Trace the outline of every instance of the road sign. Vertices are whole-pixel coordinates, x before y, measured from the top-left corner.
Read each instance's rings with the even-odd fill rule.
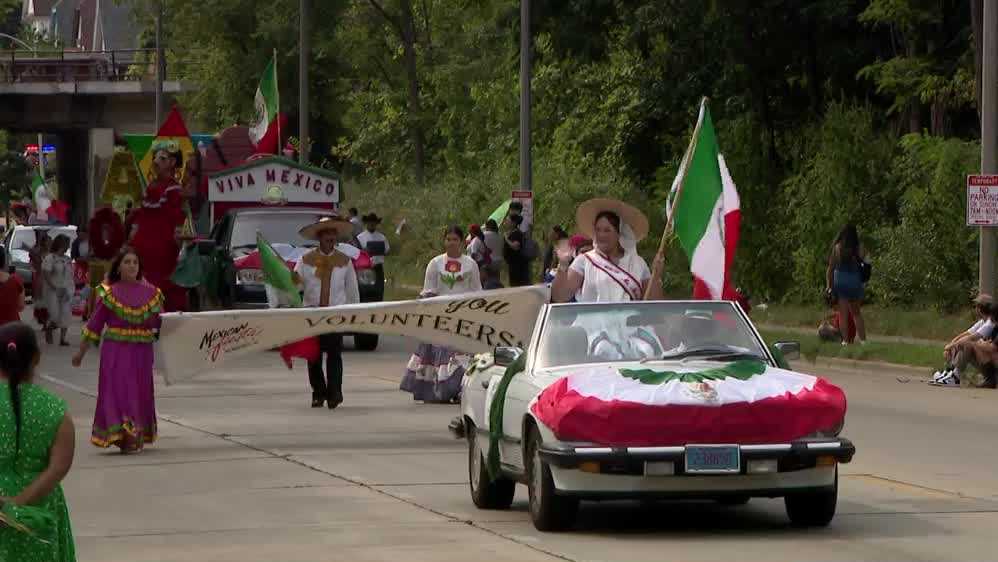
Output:
[[[512,191],[511,198],[512,200],[521,202],[523,206],[523,210],[522,214],[523,218],[520,228],[523,232],[528,232],[533,223],[533,191]],[[998,188],[996,188],[996,192],[998,192]]]
[[[967,226],[998,226],[998,174],[990,174],[986,175],[967,175]]]

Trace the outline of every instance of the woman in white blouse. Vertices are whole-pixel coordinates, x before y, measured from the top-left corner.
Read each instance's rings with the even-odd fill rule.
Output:
[[[659,300],[663,298],[662,281],[664,259],[656,257],[653,272],[636,250],[636,244],[648,234],[648,219],[637,209],[620,201],[609,199],[593,199],[582,204],[577,211],[577,228],[584,234],[592,237],[595,246],[592,250],[575,256],[566,243],[558,248],[559,265],[552,287],[552,302],[569,302],[574,296],[578,302],[624,302],[645,300]],[[608,360],[641,357],[661,357],[663,345],[652,331],[629,326],[627,321],[632,312],[622,310],[620,314],[580,315],[574,324],[585,328],[589,339],[589,356]]]
[[[654,271],[649,270],[647,263],[636,251],[636,244],[647,235],[649,227],[647,218],[637,209],[623,202],[611,199],[593,199],[581,204],[577,211],[577,229],[594,240],[594,249],[575,257],[566,243],[558,248],[559,265],[552,287],[552,302],[568,302],[574,295],[579,302],[621,302],[643,300],[647,294],[650,300],[662,299],[662,274],[665,259],[656,258]]]
[[[456,401],[460,393],[462,377],[470,361],[470,356],[458,354],[447,347],[421,344],[409,361],[400,386],[401,390],[412,393],[414,400],[420,400],[426,403],[446,403]],[[445,252],[430,261],[426,269],[423,289],[420,296],[424,298],[478,291],[482,290],[478,264],[469,256],[463,254],[464,232],[459,226],[451,226],[445,232],[444,238]]]

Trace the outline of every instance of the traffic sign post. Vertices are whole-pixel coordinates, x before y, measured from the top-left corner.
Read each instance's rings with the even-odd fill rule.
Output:
[[[998,226],[998,174],[967,175],[967,226],[990,227]]]

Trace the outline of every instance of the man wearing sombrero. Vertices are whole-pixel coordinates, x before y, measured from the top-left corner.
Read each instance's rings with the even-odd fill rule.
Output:
[[[351,259],[337,249],[337,243],[341,237],[349,237],[353,231],[350,221],[328,216],[298,231],[304,239],[319,241],[319,247],[303,255],[298,261],[294,269],[297,281],[304,287],[303,305],[307,307],[324,307],[358,303],[360,299],[356,274]],[[309,378],[312,389],[312,407],[317,408],[326,403],[329,409],[334,409],[343,401],[342,388],[343,367],[342,356],[342,334],[324,334],[319,337],[320,356],[315,361],[308,364]],[[322,353],[326,353],[326,368],[323,374]]]
[[[377,280],[377,286],[378,294],[383,294],[384,290],[385,276],[384,271],[385,255],[389,254],[390,248],[389,243],[385,235],[377,230],[378,226],[383,220],[374,212],[361,217],[366,229],[357,235],[360,248],[366,251],[370,254]]]

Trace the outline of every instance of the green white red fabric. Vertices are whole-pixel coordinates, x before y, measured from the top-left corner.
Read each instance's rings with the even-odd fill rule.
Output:
[[[280,146],[280,130],[283,125],[282,121],[284,117],[280,112],[278,81],[276,70],[276,60],[272,59],[263,74],[255,95],[256,120],[250,127],[250,138],[259,153],[277,153]]]
[[[719,150],[709,110],[705,99],[701,104],[700,111],[695,131],[671,190],[667,210],[673,217],[674,230],[691,264],[691,271],[694,277],[694,299],[712,299],[737,300],[737,295],[731,282],[731,274],[740,231],[740,202],[735,185]]]
[[[606,365],[584,368],[553,383],[536,397],[530,407],[533,414],[563,441],[582,441],[608,446],[675,446],[697,443],[751,444],[784,443],[839,426],[846,415],[846,399],[842,390],[821,378],[772,367],[757,361],[742,361],[712,368],[678,368],[674,370],[628,370]]]

